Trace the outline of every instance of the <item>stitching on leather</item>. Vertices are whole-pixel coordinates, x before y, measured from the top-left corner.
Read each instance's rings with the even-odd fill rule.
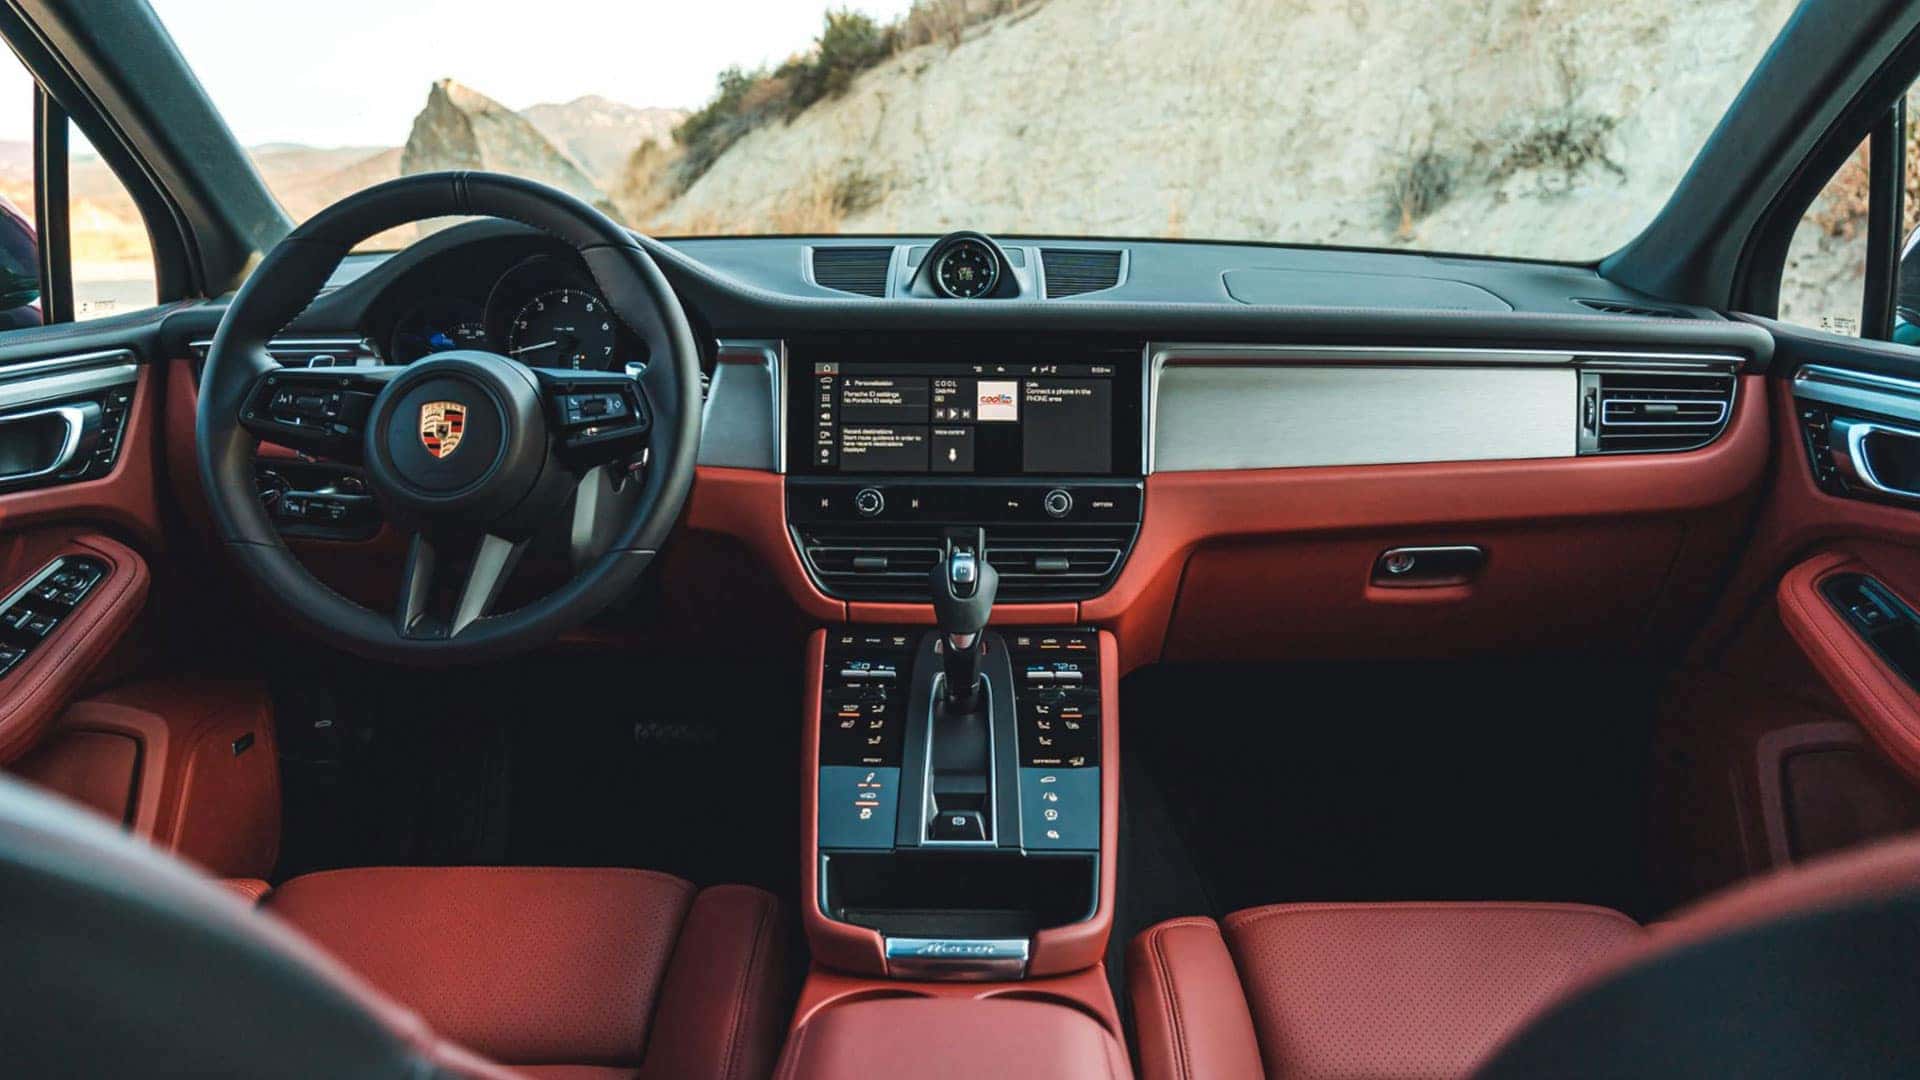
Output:
[[[1156,974],[1161,997],[1169,1017],[1176,1058],[1177,1076],[1190,1077],[1194,1076],[1189,1047],[1186,1040],[1184,1020],[1177,994],[1174,989],[1170,966],[1165,955],[1163,939],[1165,931],[1173,927],[1161,926],[1149,930],[1149,945],[1154,957]],[[1193,925],[1182,922],[1181,926]]]
[[[730,1022],[731,1028],[727,1042],[727,1049],[721,1072],[722,1077],[733,1077],[740,1056],[739,1051],[740,1042],[748,1026],[744,1021],[757,1003],[748,999],[749,988],[753,985],[752,977],[763,957],[762,947],[767,939],[768,926],[771,920],[772,903],[760,902],[760,917],[756,923],[754,937],[747,964],[742,969],[733,999],[735,1004]]]

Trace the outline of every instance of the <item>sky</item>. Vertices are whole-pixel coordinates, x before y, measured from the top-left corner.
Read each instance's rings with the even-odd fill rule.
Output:
[[[731,64],[751,68],[779,60],[810,45],[828,8],[851,8],[887,21],[905,12],[912,0],[449,0],[328,0],[310,9],[279,0],[149,0],[243,145],[293,141],[317,146],[400,145],[434,80],[450,76],[515,109],[594,93],[635,106],[698,106],[710,96],[717,74]],[[30,139],[30,109],[0,109],[0,139]],[[0,55],[0,95],[15,99],[29,93],[16,66]]]

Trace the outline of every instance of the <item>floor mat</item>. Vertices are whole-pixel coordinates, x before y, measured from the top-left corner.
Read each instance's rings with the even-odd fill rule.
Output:
[[[1122,711],[1131,798],[1144,797],[1166,809],[1161,845],[1177,842],[1186,852],[1181,866],[1154,866],[1137,857],[1121,859],[1122,883],[1133,913],[1161,915],[1168,897],[1203,896],[1210,915],[1275,902],[1491,899],[1574,901],[1608,905],[1645,918],[1648,890],[1642,837],[1655,681],[1646,670],[1586,662],[1537,661],[1494,664],[1317,665],[1296,667],[1165,666],[1143,669],[1122,683]],[[1133,919],[1123,930],[1130,935],[1152,920]]]

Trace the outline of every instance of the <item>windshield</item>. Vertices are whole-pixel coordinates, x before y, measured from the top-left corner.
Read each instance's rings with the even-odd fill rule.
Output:
[[[361,187],[405,173],[451,168],[493,169],[536,178],[587,198],[631,226],[660,235],[988,232],[1212,239],[1410,249],[1590,261],[1622,245],[1653,217],[1795,5],[1794,0],[1697,0],[1691,3],[1551,0],[1217,0],[873,0],[829,7],[804,0],[702,0],[698,3],[333,0],[324,19],[300,20],[297,51],[259,48],[261,22],[227,0],[151,1],[288,213],[299,219]]]

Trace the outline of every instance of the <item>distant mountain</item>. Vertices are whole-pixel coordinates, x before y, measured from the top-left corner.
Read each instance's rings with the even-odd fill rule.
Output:
[[[561,104],[539,104],[523,109],[519,113],[583,168],[602,190],[610,190],[620,178],[633,152],[644,142],[664,147],[672,142],[672,130],[687,117],[685,110],[634,107],[593,94]]]

